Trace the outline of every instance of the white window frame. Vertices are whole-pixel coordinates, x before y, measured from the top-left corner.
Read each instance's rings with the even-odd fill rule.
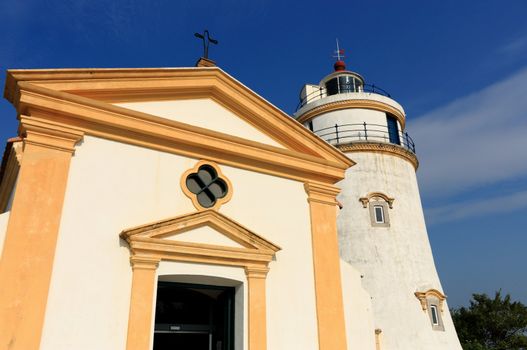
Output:
[[[431,321],[433,326],[440,326],[438,310],[437,305],[435,305],[431,304],[430,307],[431,317]],[[434,320],[435,318],[435,322]]]
[[[389,207],[387,202],[383,200],[371,200],[368,204],[369,208],[370,220],[372,226],[375,227],[386,227],[384,228],[390,227],[390,220],[388,211]],[[382,221],[377,221],[376,211],[376,207],[381,207],[382,213]]]
[[[384,206],[382,205],[373,205],[374,213],[374,217],[375,223],[384,224],[385,222]],[[377,211],[380,208],[381,220],[378,220]]]

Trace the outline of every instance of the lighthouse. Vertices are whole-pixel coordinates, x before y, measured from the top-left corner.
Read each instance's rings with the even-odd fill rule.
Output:
[[[341,151],[357,164],[347,170],[345,179],[339,182],[341,193],[337,198],[341,206],[337,222],[341,259],[359,271],[363,287],[371,297],[377,349],[401,350],[418,349],[441,349],[448,350],[461,349],[434,262],[426,228],[416,175],[419,164],[415,143],[406,129],[406,115],[403,107],[384,90],[370,84],[358,73],[348,70],[337,46],[337,60],[334,65],[334,71],[325,77],[317,84],[307,84],[301,89],[299,106],[293,117],[315,134]],[[344,299],[355,296],[343,295]]]

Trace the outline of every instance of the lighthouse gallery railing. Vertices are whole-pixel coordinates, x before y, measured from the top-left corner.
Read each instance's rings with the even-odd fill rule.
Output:
[[[315,134],[330,144],[335,145],[359,142],[376,142],[396,144],[414,153],[415,153],[415,144],[414,142],[407,132],[397,131],[389,129],[386,125],[372,124],[365,123],[347,124],[336,124],[333,126],[317,130],[312,130]]]

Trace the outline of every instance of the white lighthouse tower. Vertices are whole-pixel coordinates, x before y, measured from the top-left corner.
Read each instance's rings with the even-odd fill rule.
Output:
[[[357,164],[346,171],[346,179],[339,183],[342,190],[338,198],[342,206],[338,219],[338,227],[341,258],[360,272],[363,286],[370,295],[373,307],[373,316],[378,349],[396,350],[461,349],[436,269],[428,238],[416,176],[418,164],[414,142],[405,130],[406,119],[403,107],[393,99],[383,89],[367,84],[362,76],[346,69],[345,63],[340,59],[341,51],[337,50],[338,60],[334,66],[335,71],[324,78],[317,85],[309,84],[304,86],[301,92],[301,103],[294,117],[317,135],[343,152]]]

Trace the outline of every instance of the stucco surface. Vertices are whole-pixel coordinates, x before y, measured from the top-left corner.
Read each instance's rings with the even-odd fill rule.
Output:
[[[346,327],[346,331],[348,338],[348,350],[360,349],[365,350],[375,350],[375,341],[373,313],[370,296],[362,286],[360,273],[347,262],[341,260],[341,271],[343,295],[345,311]]]
[[[180,176],[194,166],[197,160],[88,136],[77,148],[71,164],[49,295],[41,349],[120,349],[125,348],[132,273],[129,261],[130,252],[126,244],[118,238],[119,233],[125,229],[192,212],[196,210],[180,188]],[[308,202],[302,183],[218,164],[223,173],[232,183],[233,198],[220,208],[221,212],[261,236],[283,248],[271,263],[267,281],[267,325],[269,349],[286,349],[290,348],[317,349],[317,337],[313,269]],[[209,231],[190,235],[203,237],[213,233]],[[194,268],[186,270],[182,268],[176,272],[191,274]],[[163,270],[167,275],[175,272]]]
[[[303,184],[294,181],[260,174],[231,167],[225,166],[221,169],[235,187],[232,200],[220,209],[222,213],[232,218],[283,249],[276,254],[276,260],[269,263],[270,271],[267,277],[267,313],[268,349],[289,349],[293,348],[318,349],[312,253],[309,209]]]
[[[200,127],[248,139],[269,145],[285,148],[270,137],[256,129],[250,124],[221,105],[210,99],[204,98],[202,99],[170,100],[171,101],[153,101],[120,103],[116,105],[133,110],[146,113]]]
[[[202,227],[198,227],[192,230],[181,233],[165,238],[165,239],[184,242],[195,243],[224,246],[231,247],[240,248],[244,246],[227,237],[213,228],[206,226]]]
[[[388,154],[364,152],[350,153],[346,154],[358,164],[347,170],[345,179],[338,184],[343,189],[338,198],[344,206],[338,218],[340,252],[343,259],[351,264],[363,275],[362,284],[372,298],[375,328],[383,329],[383,349],[397,350],[418,349],[461,349],[446,304],[442,314],[445,325],[445,332],[432,330],[428,315],[422,308],[414,293],[434,288],[443,291],[435,267],[424,220],[415,171],[410,162]],[[390,220],[390,227],[375,227],[371,225],[370,212],[358,199],[372,192],[381,192],[395,199],[392,209],[388,209]]]
[[[393,107],[405,114],[404,109],[399,103],[392,99],[388,97],[379,94],[366,92],[355,92],[351,93],[344,93],[327,96],[323,94],[321,98],[317,98],[316,93],[311,97],[309,103],[305,105],[296,112],[294,114],[295,118],[313,109],[322,105],[340,101],[351,100],[368,100],[380,102],[384,103]],[[309,94],[313,94],[313,85],[306,87],[306,92]]]

